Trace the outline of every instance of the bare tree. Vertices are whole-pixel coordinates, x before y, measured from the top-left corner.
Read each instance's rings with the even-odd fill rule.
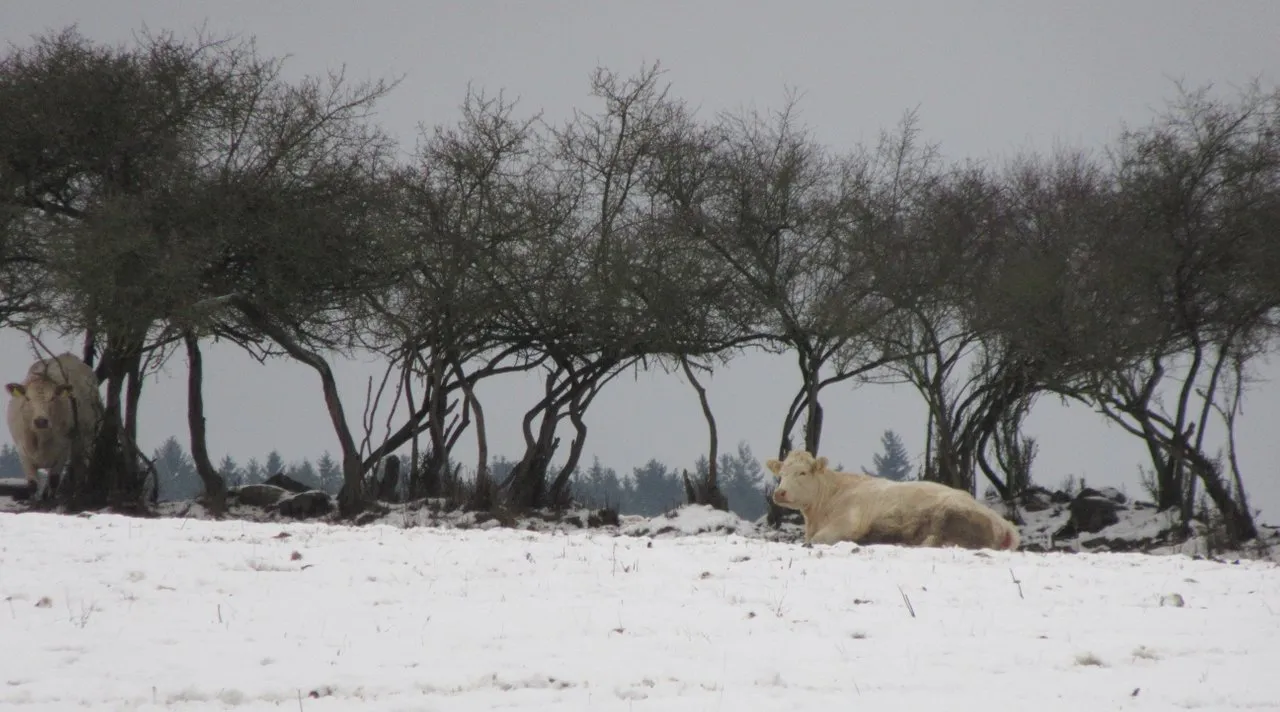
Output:
[[[715,249],[722,220],[715,210],[716,195],[724,189],[719,151],[727,138],[721,127],[698,124],[691,115],[683,115],[679,129],[665,133],[643,185],[650,203],[649,221],[656,239],[654,244],[671,257],[653,279],[667,282],[662,292],[665,303],[649,303],[671,317],[683,336],[671,346],[679,350],[658,356],[656,361],[665,370],[680,371],[695,393],[708,428],[708,465],[691,480],[686,472],[684,479],[687,501],[725,509],[729,506],[719,481],[719,433],[709,394],[696,373],[711,373],[716,365],[728,363],[742,349],[766,343],[767,335],[761,329],[753,300],[743,300],[739,280]]]
[[[200,280],[190,256],[199,250],[178,235],[185,226],[188,190],[198,169],[202,133],[224,106],[240,74],[258,66],[249,46],[198,36],[189,42],[166,35],[144,35],[134,47],[108,48],[94,45],[70,29],[37,38],[31,47],[15,49],[0,61],[0,131],[7,137],[0,148],[4,193],[0,197],[6,242],[27,248],[17,252],[26,275],[40,269],[36,295],[40,310],[28,327],[55,329],[63,333],[88,332],[87,344],[100,346],[99,377],[106,382],[106,412],[90,476],[79,491],[67,493],[77,506],[136,505],[142,497],[141,453],[136,449],[138,408],[146,369],[159,366],[177,339],[164,331],[166,322],[181,305],[200,301]]]
[[[208,452],[203,400],[203,361],[196,335],[188,330],[183,336],[188,362],[188,421],[191,443],[191,454],[197,473],[205,487],[205,501],[213,513],[219,516],[225,512],[226,483],[214,467]]]
[[[39,228],[27,222],[26,210],[0,199],[0,326],[31,327],[29,319],[39,313],[38,295],[42,290],[42,282],[48,276],[38,258]],[[12,194],[17,192],[17,186],[4,184],[5,179],[14,177],[0,166],[0,194]]]
[[[400,368],[404,393],[410,398],[412,415],[368,457],[379,457],[424,432],[430,440],[424,464],[415,463],[410,490],[411,496],[438,496],[443,470],[460,435],[475,416],[479,447],[486,450],[483,414],[473,389],[484,378],[536,367],[541,361],[521,355],[524,343],[499,341],[492,325],[502,301],[500,287],[505,281],[504,246],[534,243],[567,212],[563,195],[549,178],[546,163],[537,143],[536,118],[516,118],[513,102],[470,91],[462,106],[462,118],[455,127],[437,127],[423,138],[416,166],[402,176],[397,259],[406,268],[388,291],[370,296],[377,316],[372,325],[378,345]],[[487,453],[478,465],[482,473],[487,471]],[[460,397],[464,406],[460,417],[455,411]]]
[[[1249,260],[1268,251],[1260,246],[1271,242],[1280,171],[1276,97],[1263,95],[1253,88],[1233,102],[1213,100],[1206,90],[1187,92],[1148,128],[1125,131],[1116,154],[1117,179],[1129,238],[1125,278],[1139,290],[1138,299],[1150,338],[1143,358],[1122,369],[1101,373],[1087,394],[1103,414],[1146,442],[1156,471],[1154,486],[1158,507],[1181,507],[1185,523],[1191,516],[1197,482],[1201,485],[1223,517],[1229,539],[1239,543],[1257,535],[1250,513],[1234,497],[1217,464],[1203,451],[1205,434],[1230,364],[1257,352],[1258,338],[1269,330],[1278,301]]]
[[[715,186],[707,203],[711,224],[698,234],[734,281],[737,299],[754,317],[742,336],[795,356],[802,383],[783,420],[779,453],[790,450],[793,430],[803,417],[805,448],[818,451],[823,418],[819,395],[823,388],[867,373],[892,359],[871,349],[870,332],[887,313],[888,306],[871,278],[867,219],[872,165],[867,156],[834,157],[798,123],[794,98],[770,119],[755,113],[723,116],[718,127],[722,137],[716,147]]]
[[[584,413],[603,387],[620,373],[656,355],[706,351],[694,342],[703,336],[701,298],[709,282],[701,278],[707,264],[667,229],[678,220],[668,207],[659,209],[656,195],[660,171],[667,170],[693,124],[686,108],[659,84],[660,70],[654,65],[627,79],[602,69],[592,77],[592,91],[605,105],[598,115],[579,114],[552,133],[551,155],[574,207],[564,222],[539,242],[519,251],[507,249],[502,262],[521,272],[506,282],[500,326],[508,343],[528,343],[528,352],[544,359],[545,397],[527,413],[522,425],[527,449],[506,483],[511,499],[525,507],[564,500],[588,433]],[[559,442],[555,426],[567,418],[575,430],[566,459],[552,482],[546,482],[547,470]]]
[[[350,517],[364,506],[363,476],[372,464],[361,457],[326,355],[351,351],[369,318],[365,297],[385,284],[393,267],[385,244],[392,232],[389,188],[392,142],[367,120],[372,106],[392,88],[382,80],[349,86],[341,75],[286,84],[271,76],[248,99],[241,122],[226,140],[208,196],[219,212],[204,228],[206,252],[210,255],[202,280],[208,294],[225,295],[228,308],[218,316],[218,332],[238,335],[237,343],[257,347],[264,342],[313,369],[321,382],[324,402],[340,446],[344,481],[339,497],[339,512]]]
[[[1003,212],[999,187],[983,166],[959,166],[944,172],[935,165],[935,150],[919,146],[913,123],[908,121],[900,135],[882,143],[888,178],[881,192],[886,202],[887,228],[880,238],[890,258],[880,262],[879,281],[898,307],[880,334],[888,351],[905,355],[884,367],[890,378],[908,382],[923,396],[929,412],[924,477],[972,492],[974,471],[985,424],[993,425],[1001,405],[1017,399],[1023,389],[1019,375],[1002,371],[1002,359],[982,357],[983,327],[974,317],[978,295],[994,274]],[[992,483],[1004,494],[1006,486],[998,479]]]
[[[1243,412],[1244,396],[1248,379],[1246,364],[1249,359],[1246,354],[1236,354],[1232,359],[1229,369],[1223,383],[1224,396],[1212,405],[1220,416],[1226,432],[1226,453],[1233,498],[1244,512],[1252,514],[1244,485],[1237,449],[1236,430],[1238,418]]]
[[[709,444],[706,473],[701,481],[690,480],[687,470],[683,474],[683,479],[687,501],[692,504],[706,504],[722,510],[728,510],[728,501],[720,489],[718,479],[718,449],[719,441],[717,425],[705,387],[700,383],[688,358],[683,356],[679,359],[684,375],[697,395],[701,409],[708,426],[709,436]]]
[[[1040,394],[1049,391],[1069,396],[1078,376],[1126,363],[1140,347],[1131,334],[1116,326],[1126,322],[1126,310],[1117,302],[1126,295],[1114,289],[1114,261],[1107,243],[1116,226],[1110,179],[1098,162],[1085,153],[1060,150],[1048,158],[1024,155],[1013,160],[998,179],[1002,218],[992,229],[997,242],[991,270],[974,294],[968,317],[979,337],[973,372],[982,374],[968,425],[976,435],[976,463],[1006,500],[1029,484],[1035,442],[1021,435],[1021,424]]]

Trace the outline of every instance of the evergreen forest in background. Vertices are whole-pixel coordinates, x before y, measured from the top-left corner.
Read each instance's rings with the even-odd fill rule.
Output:
[[[685,501],[681,471],[653,459],[623,475],[594,458],[589,467],[575,471],[571,481],[576,500],[585,506],[613,508],[622,514],[653,516],[671,510]],[[279,452],[273,450],[260,460],[252,456],[242,464],[227,454],[217,464],[218,472],[230,486],[260,483],[272,475],[281,473],[309,487],[337,494],[343,483],[341,469],[330,453],[324,452],[318,458],[286,462]],[[760,461],[743,441],[734,452],[722,453],[719,459],[720,485],[728,501],[728,509],[744,519],[757,520],[767,513],[766,497],[773,487]],[[191,500],[203,493],[203,486],[190,455],[177,437],[170,437],[151,455],[158,477],[158,499],[162,501]],[[864,471],[894,480],[911,479],[911,466],[906,449],[898,435],[889,429],[882,437],[883,452],[873,457],[874,467]],[[16,450],[7,443],[0,446],[0,478],[21,478],[22,474]],[[496,457],[491,466],[495,476],[505,477],[517,463],[505,457]],[[708,468],[708,458],[700,455],[689,474],[705,478]],[[466,472],[466,477],[473,478],[474,472]]]

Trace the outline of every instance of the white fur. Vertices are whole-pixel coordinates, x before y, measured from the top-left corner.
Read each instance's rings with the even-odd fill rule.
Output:
[[[102,415],[103,407],[96,376],[91,368],[73,354],[64,353],[54,358],[37,361],[30,367],[22,383],[7,383],[6,390],[10,396],[7,412],[8,426],[29,487],[38,487],[37,470],[46,469],[52,478],[62,474],[77,450],[81,457],[88,458]],[[37,427],[38,418],[47,421],[47,427]]]
[[[840,541],[867,543],[895,543],[913,546],[963,546],[969,548],[1016,549],[1021,541],[1013,525],[965,492],[936,483],[923,481],[897,482],[865,474],[836,472],[829,469],[827,458],[814,456],[806,451],[794,449],[784,461],[770,459],[764,464],[780,481],[772,496],[777,505],[801,511],[805,519],[805,543],[831,544]]]

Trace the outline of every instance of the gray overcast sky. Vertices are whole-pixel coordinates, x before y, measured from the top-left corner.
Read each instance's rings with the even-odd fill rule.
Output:
[[[872,140],[910,108],[919,107],[923,133],[950,157],[996,159],[1022,149],[1049,150],[1056,144],[1102,148],[1125,123],[1145,123],[1175,91],[1173,80],[1236,87],[1256,78],[1275,86],[1280,65],[1280,3],[1273,0],[1194,2],[1175,0],[1079,2],[899,2],[702,0],[493,2],[190,1],[0,0],[0,39],[22,45],[33,34],[74,23],[92,40],[123,42],[142,26],[185,33],[205,21],[211,32],[255,35],[264,54],[291,56],[287,69],[295,75],[320,73],[346,65],[349,78],[405,76],[402,84],[381,106],[379,121],[411,150],[417,125],[453,122],[468,83],[518,96],[522,108],[559,118],[586,104],[588,74],[597,64],[627,73],[652,60],[662,61],[674,91],[705,113],[746,106],[777,107],[789,86],[802,91],[802,116],[824,141],[838,148]],[[234,351],[214,346],[207,355],[209,438],[215,456],[229,451],[241,461],[276,448],[289,460],[337,450],[313,372],[288,361],[261,366]],[[587,414],[590,433],[585,453],[623,471],[654,456],[670,465],[688,466],[705,447],[705,430],[693,391],[676,376],[659,373],[619,378]],[[1088,411],[1043,399],[1027,425],[1041,443],[1036,478],[1052,487],[1069,474],[1137,492],[1136,473],[1143,456],[1138,443]],[[754,356],[737,360],[708,383],[726,447],[745,439],[760,458],[777,448],[782,413],[798,382],[789,359]],[[909,388],[834,388],[827,397],[823,452],[850,467],[869,465],[883,429],[895,428],[915,454],[923,449],[923,409]],[[1239,436],[1245,473],[1256,506],[1280,521],[1280,369],[1268,364],[1250,397]],[[140,424],[143,446],[150,449],[172,433],[185,439],[184,362],[179,356],[146,392]],[[493,452],[515,456],[519,452],[518,418],[540,391],[536,380],[514,377],[482,388]],[[340,363],[337,369],[351,419],[359,419],[369,364]],[[31,359],[24,339],[0,333],[0,369],[19,375]],[[464,440],[458,455],[469,462],[472,441]]]

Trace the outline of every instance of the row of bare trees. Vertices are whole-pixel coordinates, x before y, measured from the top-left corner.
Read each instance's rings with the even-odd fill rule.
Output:
[[[998,165],[949,161],[921,138],[912,114],[872,146],[833,152],[798,121],[792,101],[775,113],[737,112],[701,119],[664,85],[656,65],[629,77],[598,69],[589,81],[597,106],[556,124],[522,114],[501,95],[468,93],[456,124],[425,128],[409,161],[370,118],[391,83],[348,84],[341,76],[290,81],[250,43],[160,35],[109,48],[65,30],[12,50],[0,62],[0,321],[12,328],[82,335],[106,388],[108,416],[90,475],[64,493],[70,506],[116,505],[139,496],[143,478],[134,442],[144,375],[181,348],[189,365],[191,450],[211,503],[221,503],[225,488],[205,448],[200,347],[213,339],[232,342],[257,358],[290,357],[315,369],[339,444],[344,481],[339,508],[350,516],[369,500],[367,475],[384,456],[410,447],[412,496],[434,495],[464,431],[477,435],[477,501],[534,507],[564,502],[588,434],[586,410],[613,378],[635,367],[680,370],[692,384],[709,425],[709,463],[718,462],[713,402],[698,378],[750,348],[793,356],[800,378],[777,445],[819,450],[825,388],[871,382],[909,382],[928,405],[926,477],[972,491],[980,474],[1008,499],[1027,483],[1028,444],[1019,427],[1038,397],[1050,394],[1087,404],[1147,443],[1158,504],[1189,510],[1201,487],[1239,540],[1253,535],[1232,436],[1250,366],[1274,341],[1279,295],[1280,95],[1252,88],[1228,100],[1186,91],[1148,126],[1131,129],[1106,150],[1023,157]],[[513,372],[538,373],[546,388],[522,419],[524,451],[503,481],[490,481],[480,381]],[[379,354],[388,366],[357,424],[336,389],[330,360],[357,351]],[[1230,445],[1226,463],[1205,445],[1210,422],[1224,424]],[[704,502],[722,501],[713,466],[688,492]]]

